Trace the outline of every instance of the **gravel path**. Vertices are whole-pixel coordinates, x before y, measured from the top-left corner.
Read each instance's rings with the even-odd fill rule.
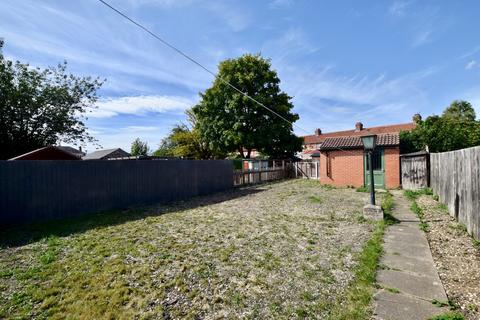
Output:
[[[480,319],[480,248],[466,232],[465,227],[457,223],[454,218],[449,215],[445,207],[435,200],[430,196],[421,196],[417,201],[423,210],[428,227],[427,238],[429,242],[434,260],[436,266],[443,284],[446,290],[449,299],[459,306],[467,319],[476,320]]]

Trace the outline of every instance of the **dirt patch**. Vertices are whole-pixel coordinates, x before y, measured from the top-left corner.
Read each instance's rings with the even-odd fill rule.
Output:
[[[421,196],[417,201],[423,210],[424,214],[424,218],[428,225],[428,232],[426,233],[431,249],[434,261],[447,294],[450,300],[457,304],[466,317],[473,320],[480,319],[480,249],[470,236],[468,235],[464,226],[456,222],[454,218],[449,215],[447,210],[443,205],[436,201],[430,196]]]
[[[362,207],[369,196],[350,189],[334,189],[322,187],[315,181],[291,180],[198,198],[172,205],[150,207],[144,210],[117,212],[100,225],[94,223],[101,216],[86,218],[79,223],[86,226],[82,231],[69,234],[58,232],[28,244],[0,250],[0,269],[5,270],[0,276],[0,317],[73,318],[151,318],[174,319],[188,318],[203,319],[230,318],[328,318],[333,307],[344,299],[345,290],[353,278],[353,270],[358,260],[358,254],[372,233],[373,225],[361,218]]]

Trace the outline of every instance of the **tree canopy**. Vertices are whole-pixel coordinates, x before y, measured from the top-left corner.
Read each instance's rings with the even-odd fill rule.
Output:
[[[201,159],[224,158],[226,154],[221,152],[214,152],[204,140],[201,135],[197,126],[195,116],[191,110],[187,110],[186,113],[190,127],[184,124],[179,124],[174,127],[166,138],[162,139],[158,149],[154,153],[155,156],[164,157],[175,157]]]
[[[471,104],[465,101],[459,101],[457,100],[445,109],[442,116],[434,115],[428,117],[424,120],[417,118],[417,127],[413,130],[409,132],[401,132],[401,143],[402,153],[424,150],[428,146],[429,152],[442,152],[455,150],[480,145],[480,122],[476,120],[476,116],[475,111]]]
[[[280,90],[280,80],[276,72],[272,70],[270,60],[266,59],[259,55],[246,54],[236,59],[230,59],[220,62],[218,76],[211,87],[201,94],[201,101],[191,109],[196,119],[196,126],[202,139],[208,143],[208,148],[214,153],[223,153],[238,152],[243,157],[250,157],[251,150],[255,149],[264,154],[274,157],[292,156],[297,151],[301,150],[302,140],[293,133],[292,123],[298,120],[299,116],[291,111],[293,107],[290,96]],[[289,121],[289,123],[264,108],[226,84],[222,79],[226,81],[271,109]]]
[[[138,138],[137,138],[132,142],[131,147],[131,152],[130,152],[132,156],[144,156],[148,155],[149,151],[149,147],[147,143],[147,142],[142,141]]]
[[[25,63],[11,61],[4,58],[1,50],[3,43],[0,44],[0,159],[6,159],[44,146],[56,144],[60,142],[79,144],[96,141],[88,132],[84,123],[88,110],[94,107],[97,97],[97,91],[102,85],[101,80],[88,77],[77,77],[66,72],[67,63],[63,62],[56,67],[50,67],[45,69],[33,68]]]

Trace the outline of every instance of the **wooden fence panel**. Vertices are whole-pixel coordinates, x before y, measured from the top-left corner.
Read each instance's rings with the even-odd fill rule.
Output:
[[[225,190],[233,187],[232,178],[233,164],[228,160],[125,160],[55,161],[0,161],[0,229],[2,224],[16,224],[81,215],[99,211],[117,209],[146,204],[174,201]]]
[[[401,156],[401,174],[402,181],[401,181],[403,189],[416,190],[423,188],[428,187],[429,183],[429,170],[428,155],[421,155],[417,156]]]
[[[295,170],[295,177],[305,178],[310,179],[319,179],[319,162],[317,161],[302,161],[298,162],[295,162],[294,166]]]
[[[443,203],[447,205],[450,214],[467,227],[468,232],[473,235],[476,239],[480,239],[480,199],[479,195],[480,191],[480,146],[456,151],[440,153],[434,153],[430,155],[431,165],[430,171],[431,177],[431,186],[435,194],[439,195],[439,200]]]

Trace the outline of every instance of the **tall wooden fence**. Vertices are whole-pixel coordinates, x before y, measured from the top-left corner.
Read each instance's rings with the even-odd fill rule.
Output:
[[[27,223],[32,221],[75,216],[93,212],[153,203],[173,201],[233,188],[232,176],[233,166],[230,160],[127,160],[99,161],[0,161],[0,225],[7,224]]]
[[[466,226],[469,233],[473,235],[476,239],[480,239],[480,147],[474,147],[456,151],[430,154],[431,186],[435,194],[439,195],[439,200],[448,206],[450,214]]]

